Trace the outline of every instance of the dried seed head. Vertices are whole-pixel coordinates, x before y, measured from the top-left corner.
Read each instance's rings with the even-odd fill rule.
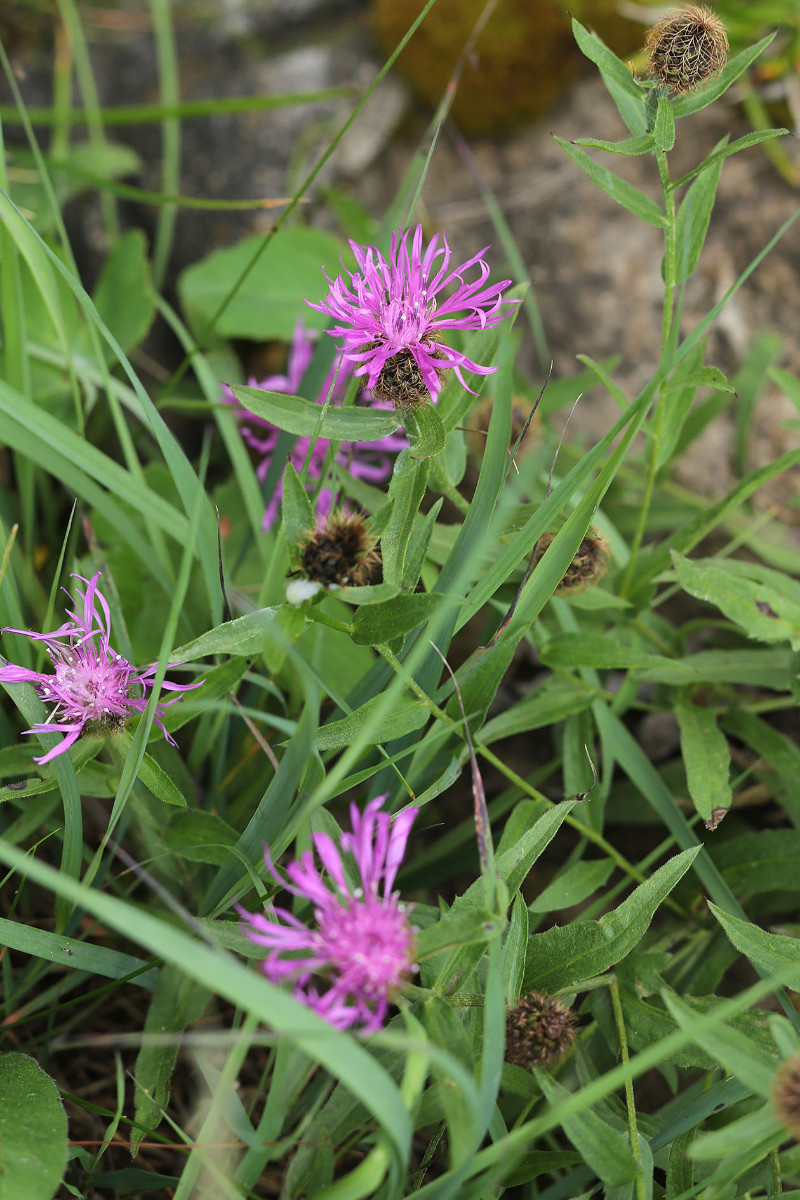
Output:
[[[575,1015],[557,999],[532,992],[521,997],[516,1007],[507,1011],[505,1060],[527,1070],[537,1067],[548,1067],[561,1059],[570,1050],[575,1038]]]
[[[375,581],[380,572],[381,556],[362,514],[338,511],[331,514],[320,529],[310,534],[300,547],[300,570],[307,580],[329,586],[362,585]]]
[[[646,45],[650,52],[649,71],[668,91],[681,95],[693,91],[722,70],[725,63],[728,49],[728,41],[724,25],[710,8],[692,5],[684,9],[671,11],[648,31]]]
[[[771,1094],[773,1111],[778,1121],[789,1129],[795,1138],[800,1139],[800,1054],[796,1054],[783,1061],[778,1068],[773,1079]]]
[[[389,401],[397,412],[401,413],[411,411],[425,404],[431,397],[423,378],[422,372],[411,350],[402,350],[386,361],[373,388],[373,395],[378,401]],[[435,358],[444,358],[442,352],[433,350],[427,346]]]
[[[609,552],[606,544],[596,532],[590,529],[584,537],[573,559],[556,589],[557,594],[574,594],[582,592],[597,584],[607,570],[609,558]],[[538,563],[554,539],[554,534],[545,534],[539,539],[534,562]]]

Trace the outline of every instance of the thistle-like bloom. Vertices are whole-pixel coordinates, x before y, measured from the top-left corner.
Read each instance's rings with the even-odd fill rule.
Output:
[[[340,444],[335,461],[355,477],[376,485],[385,482],[391,476],[394,455],[407,446],[407,441],[401,434],[388,436],[375,442],[349,442]],[[309,332],[298,321],[290,348],[286,374],[270,376],[260,381],[250,377],[248,386],[290,395],[297,394],[312,357],[314,342]],[[270,469],[281,432],[276,426],[250,412],[240,404],[229,387],[223,384],[223,399],[240,409],[242,438],[261,457],[256,472],[259,482],[264,481]],[[337,373],[335,364],[323,385],[317,402],[323,404],[330,394],[332,404],[341,398],[352,373],[344,362]],[[330,439],[319,437],[311,451],[306,477],[309,487],[313,489],[322,476]],[[313,440],[309,437],[298,437],[288,457],[297,471],[301,472]],[[275,488],[265,510],[262,525],[266,531],[274,524],[282,497],[282,480]],[[315,509],[321,520],[328,516],[333,502],[333,489],[324,486],[318,494]]]
[[[0,660],[0,683],[32,682],[44,703],[55,705],[47,722],[35,724],[26,734],[61,733],[64,737],[55,747],[33,761],[42,765],[68,750],[90,724],[121,725],[135,712],[143,712],[147,704],[147,689],[153,686],[157,663],[139,672],[110,646],[110,613],[108,604],[98,587],[99,571],[89,581],[78,575],[72,576],[86,585],[85,590],[75,587],[76,612],[66,609],[69,620],[51,633],[41,634],[6,627],[2,633],[15,633],[45,643],[55,674],[44,674]],[[167,706],[181,697],[176,697],[156,707],[155,722],[163,731],[168,742],[176,744],[159,719]],[[202,682],[181,685],[163,680],[161,688],[168,691],[183,692],[200,686]]]
[[[349,242],[360,270],[331,280],[328,295],[322,304],[306,303],[340,322],[326,332],[344,340],[343,360],[356,365],[355,376],[362,376],[378,398],[387,398],[401,410],[423,402],[426,391],[435,402],[441,388],[440,372],[451,367],[462,385],[471,391],[463,378],[462,368],[484,376],[497,369],[478,364],[440,340],[443,329],[476,330],[490,328],[508,316],[519,301],[501,298],[510,280],[488,285],[489,267],[480,257],[488,247],[456,268],[450,269],[451,252],[444,234],[435,234],[423,254],[421,225],[416,226],[409,250],[409,231],[393,237],[388,261],[375,247]],[[478,277],[467,283],[463,274],[477,266]],[[447,297],[440,295],[455,285],[455,290]]]
[[[310,930],[287,909],[274,907],[274,918],[241,910],[246,936],[271,950],[262,966],[271,983],[295,979],[294,996],[341,1030],[356,1025],[371,1033],[383,1025],[391,999],[414,969],[414,931],[408,920],[408,910],[391,890],[405,851],[409,832],[418,810],[409,807],[393,818],[381,810],[385,795],[370,801],[363,814],[351,804],[352,832],[342,834],[338,847],[324,832],[313,834],[314,849],[331,882],[324,880],[310,850],[287,867],[288,881],[279,879],[265,850],[266,865],[276,882],[296,897],[313,902],[316,928]],[[351,858],[361,882],[355,888],[348,882],[342,851]],[[311,980],[320,976],[327,984],[321,994]]]

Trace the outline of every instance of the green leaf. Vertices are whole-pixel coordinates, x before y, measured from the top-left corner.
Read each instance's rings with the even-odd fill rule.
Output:
[[[699,1161],[726,1159],[741,1153],[743,1147],[747,1147],[754,1160],[763,1157],[769,1148],[786,1140],[787,1131],[777,1120],[770,1105],[765,1105],[709,1133],[701,1133],[692,1146],[692,1158]]]
[[[701,683],[740,683],[779,691],[788,690],[790,682],[789,663],[784,649],[759,649],[721,650],[701,651],[680,660],[671,660],[671,665],[648,667],[643,670],[641,676],[642,680],[679,686],[694,685]]]
[[[55,1083],[38,1065],[33,1058],[18,1052],[0,1053],[0,1200],[52,1200],[61,1182],[67,1161],[67,1120]]]
[[[594,697],[592,690],[582,683],[573,680],[553,677],[545,680],[520,701],[486,723],[481,730],[481,741],[487,745],[503,738],[556,724],[570,715],[584,711],[590,706]]]
[[[695,270],[706,238],[721,173],[723,158],[712,155],[688,190],[679,208],[676,221],[675,245],[676,283],[684,282]]]
[[[662,151],[667,152],[673,149],[676,135],[674,118],[672,108],[672,103],[669,97],[661,95],[658,99],[655,120],[653,127],[653,137],[658,147]]]
[[[448,435],[434,405],[425,404],[406,413],[403,418],[404,430],[409,439],[411,456],[415,459],[424,459],[436,457],[445,447]]]
[[[800,647],[800,592],[796,583],[759,565],[708,560],[691,561],[674,552],[672,556],[680,586],[692,596],[716,606],[729,619],[741,627],[749,637],[763,642],[788,641],[794,650]],[[760,577],[746,579],[745,571]]]
[[[770,1055],[742,1032],[720,1022],[712,1029],[696,1030],[698,1016],[674,993],[666,988],[662,994],[665,1004],[680,1027],[690,1034],[701,1048],[756,1094],[767,1098],[770,1094],[774,1076],[778,1061],[775,1054]]]
[[[640,555],[636,585],[639,590],[649,586],[654,577],[669,567],[671,552],[675,550],[685,554],[695,547],[703,538],[732,512],[741,507],[752,494],[772,479],[800,463],[800,451],[794,450],[782,455],[765,466],[753,471],[721,500],[704,506],[700,512],[672,535],[668,541],[656,547],[644,549]]]
[[[515,1005],[522,991],[529,925],[527,908],[522,894],[517,894],[514,900],[508,929],[503,948],[503,978],[504,992],[507,1006],[511,1007]]]
[[[169,1101],[169,1084],[177,1059],[180,1037],[189,1025],[201,1018],[213,993],[169,964],[164,964],[145,1019],[142,1043],[135,1065],[134,1076],[138,1085],[135,1090],[135,1119],[137,1126],[132,1132],[132,1154],[138,1152],[139,1143],[158,1127]],[[172,1035],[168,1042],[161,1041],[165,1035]]]
[[[571,139],[573,145],[589,148],[604,150],[608,152],[629,156],[637,156],[652,152],[656,144],[653,134],[646,134],[615,142],[602,139],[587,137]]]
[[[40,406],[36,406],[0,380],[0,440],[28,457],[68,487],[102,510],[120,514],[121,526],[127,521],[127,513],[114,507],[105,489],[141,512],[146,512],[152,521],[180,543],[185,543],[189,524],[182,513],[119,463],[88,442]]]
[[[494,932],[495,917],[483,909],[471,909],[463,912],[449,912],[438,921],[422,930],[416,940],[417,949],[416,954],[417,960],[421,961],[445,950],[473,943],[484,943]]]
[[[663,390],[670,392],[676,388],[694,388],[706,387],[736,395],[736,389],[719,368],[707,366],[693,371],[678,382],[671,384]]]
[[[563,634],[554,638],[543,646],[540,652],[543,663],[549,666],[591,667],[597,669],[630,669],[666,667],[672,664],[673,660],[617,641],[611,641],[607,635],[597,634]]]
[[[163,725],[172,734],[196,716],[198,708],[202,708],[229,695],[249,667],[244,656],[235,656],[225,660],[218,666],[205,673],[202,688],[185,694],[179,704],[173,705],[164,713]]]
[[[573,34],[582,53],[599,68],[605,86],[612,97],[624,122],[633,135],[646,135],[645,94],[637,83],[630,68],[610,50],[596,34],[587,29],[573,17],[572,24]]]
[[[28,926],[20,921],[0,918],[0,943],[13,950],[77,971],[82,971],[116,980],[135,973],[134,986],[152,989],[157,981],[157,971],[140,958],[88,942]]]
[[[376,605],[361,605],[353,616],[352,639],[359,645],[374,645],[388,642],[413,630],[427,620],[439,606],[444,597],[437,593],[401,593],[392,599]]]
[[[797,782],[800,777],[800,749],[794,741],[754,714],[741,709],[734,709],[723,716],[723,727],[752,748],[763,761],[763,773],[760,765],[756,767],[756,773],[764,778],[772,794],[789,812],[796,824],[800,815]],[[791,838],[792,834],[786,831],[786,835]],[[772,686],[778,686],[773,679]],[[741,888],[747,892],[751,888]],[[742,682],[752,682],[746,679]]]
[[[588,862],[581,861],[561,871],[553,882],[545,888],[529,906],[530,913],[548,913],[576,905],[589,897],[606,882],[614,868],[614,863],[606,858]]]
[[[547,847],[573,806],[570,801],[556,805],[530,823],[530,813],[536,809],[530,803],[522,802],[515,809],[507,823],[495,860],[497,878],[505,885],[509,898],[515,896],[534,864]],[[472,971],[483,954],[483,948],[458,947],[443,964],[438,964],[432,986],[441,989],[452,985],[454,979],[461,979]],[[454,901],[451,912],[458,915],[466,911],[482,911],[485,900],[485,885],[483,879],[477,879],[465,892]],[[494,936],[503,928],[501,922],[495,920]]]
[[[591,1168],[608,1187],[617,1187],[635,1178],[641,1170],[624,1136],[591,1108],[581,1113],[563,1119],[562,1126],[565,1134]],[[570,1092],[543,1070],[538,1069],[533,1072],[545,1098],[551,1107],[571,1096]]]
[[[683,851],[669,860],[641,885],[619,906],[596,922],[578,921],[563,927],[555,926],[530,938],[524,990],[534,989],[550,993],[600,974],[622,961],[645,933],[658,906],[677,884],[698,854],[700,846]]]
[[[398,424],[396,416],[383,410],[352,406],[344,408],[329,405],[323,410],[323,406],[298,397],[240,385],[230,385],[235,396],[247,410],[285,431],[297,436],[312,437],[318,432],[320,436],[337,441],[351,441],[370,442],[376,441],[397,432]]]
[[[151,793],[155,797],[165,804],[182,808],[187,808],[187,801],[181,792],[167,773],[150,754],[144,753],[138,772],[138,778]],[[132,737],[128,730],[124,730],[116,735],[124,734],[126,750],[130,748]]]
[[[190,324],[195,332],[200,332],[213,320],[225,301],[227,305],[215,321],[215,332],[224,337],[260,340],[279,339],[290,342],[300,313],[307,327],[322,329],[331,318],[308,307],[305,301],[320,302],[329,289],[322,268],[335,273],[339,263],[341,243],[323,230],[296,225],[281,228],[264,250],[264,235],[249,237],[231,247],[216,251],[184,271],[178,281],[178,291]]]
[[[343,719],[330,722],[320,728],[316,738],[317,748],[322,751],[340,749],[350,745],[357,734],[361,734],[366,722],[370,722],[370,733],[369,744],[383,743],[405,735],[422,727],[430,717],[430,712],[419,700],[411,699],[400,701],[374,727],[372,721],[372,711],[382,704],[382,695],[377,695]]]
[[[754,966],[767,977],[774,975],[779,976],[782,982],[795,991],[800,990],[800,940],[786,935],[769,933],[745,920],[730,915],[709,901],[708,908],[719,922],[734,947],[749,959]]]
[[[314,512],[310,498],[291,460],[289,460],[284,468],[282,499],[281,505],[283,526],[287,541],[291,550],[297,555],[301,544],[315,528]]]
[[[733,801],[729,779],[730,769],[730,752],[727,739],[718,727],[715,710],[695,705],[689,699],[679,699],[674,706],[680,729],[682,754],[686,770],[689,793],[697,811],[706,823],[718,824]]]
[[[141,342],[151,326],[155,313],[155,304],[145,237],[141,230],[129,230],[117,240],[101,273],[93,298],[99,315],[126,353]]]
[[[138,173],[142,165],[140,157],[130,146],[120,143],[104,141],[98,142],[89,140],[72,144],[69,151],[69,165],[102,178],[111,179]]]
[[[440,498],[430,509],[412,531],[408,544],[402,575],[401,582],[403,589],[411,591],[416,588],[426,557],[432,536],[436,528],[436,524],[443,502]]]
[[[436,1063],[433,1071],[436,1081],[438,1098],[448,1126],[451,1164],[455,1165],[468,1159],[474,1153],[475,1115],[454,1078]],[[474,1069],[474,1053],[463,1025],[455,1011],[441,996],[432,995],[423,1003],[421,1018],[431,1041],[455,1057],[471,1073]]]
[[[690,377],[702,370],[707,346],[707,339],[702,339],[671,374],[664,391],[669,393],[669,402],[663,405],[662,429],[657,448],[657,464],[659,468],[669,461],[677,452],[678,440],[696,399],[697,387],[690,382]]]
[[[175,649],[170,656],[170,662],[187,663],[206,656],[221,654],[250,655],[260,652],[267,637],[274,633],[276,616],[280,610],[276,608],[264,608],[219,625],[191,641]]]
[[[391,516],[381,538],[384,580],[388,583],[399,585],[405,575],[405,562],[420,505],[424,496],[430,469],[430,460],[417,461],[411,455],[411,448],[401,452],[396,461],[389,487],[389,502],[391,506]]]
[[[659,205],[632,185],[606,168],[597,163],[576,146],[562,138],[555,136],[555,140],[569,157],[581,168],[598,187],[623,207],[646,222],[659,228],[667,228],[667,221]]]
[[[716,149],[702,162],[695,168],[679,179],[673,182],[672,186],[676,189],[687,182],[718,158],[725,158],[764,141],[788,134],[789,130],[785,128],[773,128],[771,129],[753,131],[729,144],[726,139],[720,149]]]
[[[229,824],[216,814],[199,811],[187,811],[174,814],[164,830],[161,839],[165,849],[179,853],[183,859],[220,865],[228,858],[228,850],[238,841],[238,834]]]
[[[673,101],[673,114],[676,119],[698,111],[712,103],[722,95],[736,81],[770,44],[776,35],[774,31],[754,45],[747,48],[730,59],[721,72],[702,87]]]

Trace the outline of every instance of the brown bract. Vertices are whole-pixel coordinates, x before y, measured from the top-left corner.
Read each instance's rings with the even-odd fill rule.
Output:
[[[646,45],[650,52],[649,71],[666,89],[680,95],[695,90],[721,71],[725,63],[728,50],[728,41],[724,25],[710,8],[693,5],[684,9],[670,11],[648,31]]]
[[[411,351],[403,349],[388,360],[381,371],[373,391],[376,399],[390,402],[398,413],[412,411],[429,401],[430,395],[423,379],[422,373]],[[433,351],[435,358],[443,357],[440,351]]]
[[[521,997],[516,1007],[508,1011],[506,1017],[506,1061],[528,1070],[537,1067],[548,1067],[561,1059],[572,1046],[575,1036],[575,1015],[557,999],[532,992]]]
[[[333,512],[322,528],[310,534],[300,548],[300,565],[302,573],[310,580],[328,586],[358,586],[375,582],[380,573],[381,555],[364,517],[357,513]]]
[[[796,1139],[800,1139],[800,1054],[795,1054],[781,1063],[774,1077],[772,1085],[772,1103],[773,1111],[778,1121],[788,1128]]]
[[[605,541],[591,528],[583,538],[577,551],[556,589],[557,594],[574,594],[585,590],[595,585],[605,573],[609,559],[609,553]],[[535,564],[539,562],[554,539],[555,535],[548,533],[539,538],[534,560]]]

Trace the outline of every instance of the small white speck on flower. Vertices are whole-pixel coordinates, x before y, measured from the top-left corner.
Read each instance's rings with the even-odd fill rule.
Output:
[[[303,578],[292,580],[287,584],[286,591],[286,596],[287,602],[295,606],[298,606],[311,599],[322,589],[323,585],[319,582]]]

